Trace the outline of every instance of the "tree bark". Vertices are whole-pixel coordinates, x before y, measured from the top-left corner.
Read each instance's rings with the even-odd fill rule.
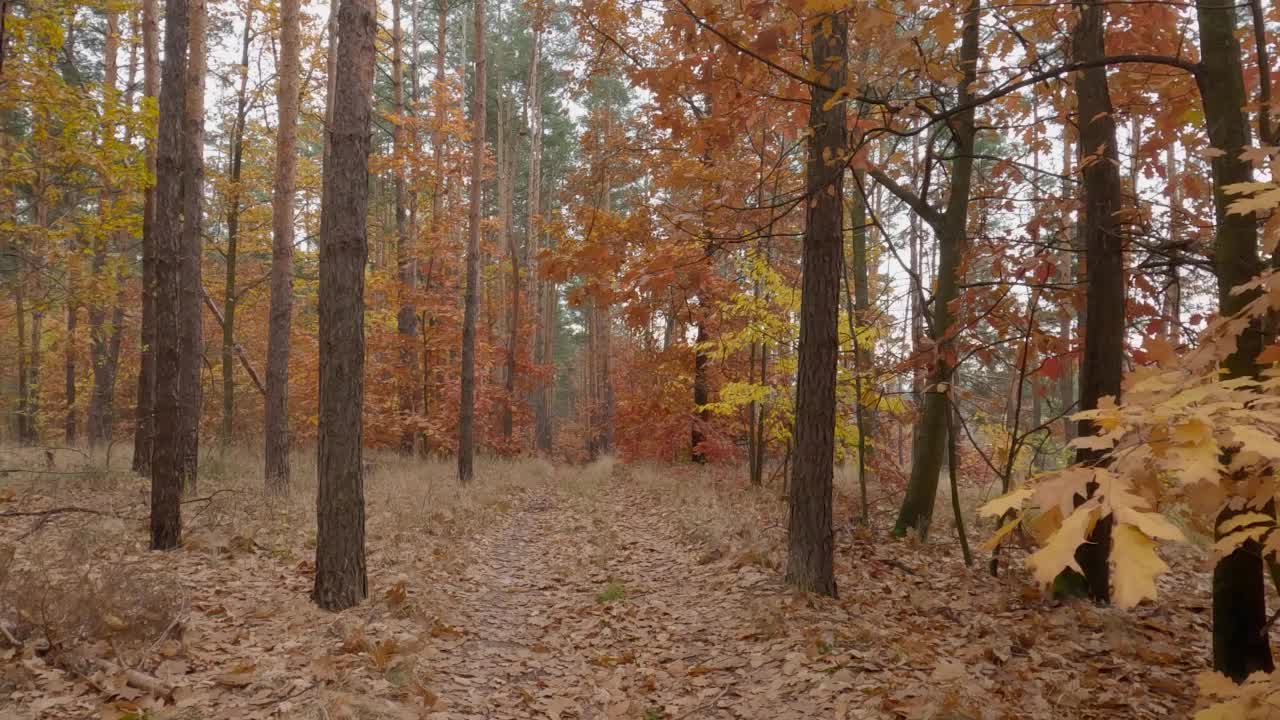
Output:
[[[181,412],[179,416],[181,472],[184,490],[194,492],[197,487],[199,444],[199,425],[202,413],[202,395],[201,374],[203,355],[202,264],[204,154],[204,99],[207,16],[206,0],[189,0],[189,31],[183,130],[181,269],[179,300],[179,387]]]
[[[240,223],[240,206],[245,124],[247,119],[247,89],[252,17],[252,4],[248,4],[244,22],[235,117],[232,122],[230,184],[227,214],[227,240],[223,311],[221,361],[222,383],[222,422],[220,440],[224,449],[231,443],[234,424],[235,383],[234,379],[237,266]]]
[[[393,126],[394,190],[399,309],[397,315],[397,330],[400,342],[399,352],[401,368],[400,378],[399,408],[403,421],[408,421],[416,412],[416,394],[414,383],[417,376],[417,317],[413,302],[417,284],[417,263],[407,217],[405,167],[407,163],[408,142],[405,129],[407,114],[404,99],[404,85],[402,51],[401,1],[393,0],[392,60],[391,77],[393,100],[397,117]],[[413,452],[415,433],[406,425],[400,436],[400,451],[407,454]]]
[[[1255,297],[1254,293],[1233,294],[1234,288],[1254,278],[1262,269],[1258,248],[1256,218],[1251,214],[1231,214],[1228,209],[1232,199],[1223,188],[1235,183],[1252,181],[1251,165],[1239,155],[1251,143],[1249,124],[1242,108],[1246,103],[1240,47],[1236,38],[1236,7],[1216,0],[1196,0],[1202,59],[1198,79],[1211,146],[1221,153],[1212,159],[1213,196],[1217,223],[1213,255],[1218,284],[1219,310],[1224,317],[1236,314]],[[1263,562],[1260,543],[1250,540],[1219,561],[1213,574],[1213,668],[1241,683],[1250,673],[1275,670],[1268,636]],[[1252,377],[1258,373],[1256,358],[1265,343],[1261,322],[1253,321],[1240,333],[1236,351],[1223,362],[1226,378]],[[1234,514],[1228,509],[1218,519],[1219,525]]]
[[[1125,323],[1125,299],[1122,228],[1119,216],[1123,202],[1114,111],[1110,98],[1105,66],[1078,72],[1075,79],[1079,134],[1080,167],[1084,199],[1081,222],[1085,248],[1086,282],[1086,318],[1080,374],[1080,410],[1096,409],[1102,396],[1120,397]],[[1088,539],[1074,554],[1084,573],[1088,593],[1097,603],[1110,601],[1109,568],[1112,516],[1100,519]],[[1076,59],[1083,62],[1105,57],[1105,12],[1101,0],[1088,0],[1081,7],[1074,40]],[[1075,460],[1079,463],[1095,463],[1102,454],[1080,449]],[[1092,421],[1082,420],[1077,427],[1079,436],[1095,435],[1096,429]],[[1090,496],[1097,487],[1089,487]]]
[[[786,582],[800,590],[833,596],[837,595],[833,566],[832,485],[836,401],[835,388],[838,351],[839,290],[842,264],[843,178],[847,148],[846,110],[844,104],[831,102],[831,91],[812,85],[809,118],[810,135],[806,170],[807,218],[804,236],[795,424],[794,431],[796,455],[789,491],[789,520]],[[847,74],[847,17],[842,13],[828,13],[814,17],[811,42],[812,67],[822,69],[818,76],[827,88],[843,88]]]
[[[156,348],[156,242],[155,231],[156,201],[156,183],[151,183],[144,189],[142,240],[142,269],[140,351],[132,467],[133,472],[143,476],[150,476],[154,432]],[[159,87],[158,22],[157,0],[142,0],[143,69],[143,95],[148,98],[157,98]],[[149,173],[158,180],[157,163],[157,142],[148,138],[145,151],[145,160]]]
[[[182,280],[182,260],[183,118],[186,101],[186,58],[188,47],[188,0],[165,0],[165,51],[160,90],[158,127],[156,143],[156,170],[154,231],[155,283],[154,301],[155,329],[154,443],[151,460],[151,549],[159,550],[175,549],[181,541],[180,499],[183,471],[179,365],[181,356],[179,299]]]
[[[933,223],[938,240],[937,289],[933,298],[931,335],[934,356],[924,392],[924,405],[913,444],[911,473],[902,507],[892,533],[900,537],[912,530],[925,537],[931,522],[946,442],[946,424],[955,358],[953,318],[950,305],[957,298],[967,243],[968,206],[973,169],[973,153],[975,134],[974,111],[970,108],[952,118],[951,128],[955,147],[950,192],[944,214]],[[960,62],[963,78],[956,102],[962,106],[972,102],[980,51],[979,38],[980,0],[971,0],[964,14]]]
[[[338,54],[332,108],[330,155],[325,164],[320,236],[319,344],[320,359],[316,573],[313,600],[323,609],[340,610],[356,605],[368,596],[365,550],[365,522],[362,465],[364,354],[364,270],[367,257],[368,164],[371,97],[375,58],[376,8],[372,0],[340,0]]]
[[[474,456],[475,350],[476,337],[479,245],[481,231],[483,166],[485,150],[486,67],[484,46],[485,16],[485,0],[474,0],[474,81],[472,104],[472,136],[469,224],[465,264],[464,314],[462,333],[460,394],[458,442],[458,474],[460,482],[467,483],[472,479]]]
[[[290,479],[288,410],[288,390],[292,297],[294,228],[293,219],[296,189],[297,127],[300,99],[300,0],[281,0],[280,63],[277,79],[277,95],[278,120],[272,203],[272,230],[273,234],[267,364],[264,438],[265,442],[265,488],[269,493],[284,494],[288,492]]]
[[[529,161],[527,179],[527,227],[526,249],[532,256],[541,246],[541,174],[543,125],[540,65],[545,12],[541,0],[533,0],[530,6],[531,18],[531,44],[527,86],[526,107],[529,137]],[[551,281],[537,277],[535,260],[533,286],[530,295],[536,317],[534,336],[533,361],[535,365],[553,364],[553,360],[546,351],[546,339],[553,330],[551,326],[553,320],[544,301],[545,289]],[[534,444],[537,450],[548,454],[551,449],[551,389],[554,385],[554,372],[548,381],[534,389],[531,396],[534,419]]]

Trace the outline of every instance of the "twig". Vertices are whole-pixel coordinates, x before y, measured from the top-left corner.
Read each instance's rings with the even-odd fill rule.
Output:
[[[17,517],[43,517],[69,513],[82,513],[103,516],[111,516],[111,514],[100,511],[87,508],[72,506],[68,506],[39,511],[10,511],[0,512],[0,518]]]
[[[124,673],[128,685],[148,693],[165,698],[171,697],[173,693],[173,688],[159,679],[136,670],[121,668],[107,660],[96,660],[95,663],[99,668],[108,673]]]

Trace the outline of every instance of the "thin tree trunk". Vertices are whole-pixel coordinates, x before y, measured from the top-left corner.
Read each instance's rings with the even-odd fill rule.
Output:
[[[224,449],[230,445],[234,424],[234,379],[237,266],[240,223],[240,205],[245,125],[247,117],[247,88],[253,7],[251,2],[245,14],[236,108],[231,139],[230,185],[227,214],[227,241],[223,311],[221,368],[222,374],[222,423],[220,440]]]
[[[1228,211],[1232,199],[1224,189],[1231,184],[1252,181],[1251,165],[1239,155],[1251,143],[1249,125],[1242,109],[1246,103],[1240,47],[1236,38],[1236,7],[1216,0],[1196,0],[1202,59],[1198,79],[1211,146],[1221,152],[1211,160],[1217,225],[1213,257],[1218,283],[1219,309],[1223,316],[1233,316],[1255,297],[1255,293],[1233,294],[1234,288],[1254,278],[1263,268],[1259,258],[1256,219],[1252,214],[1233,214]],[[1248,541],[1217,562],[1213,578],[1213,667],[1240,683],[1252,672],[1275,670],[1267,630],[1266,596],[1260,542]],[[1253,321],[1239,334],[1236,351],[1223,363],[1227,379],[1254,376],[1259,371],[1255,360],[1265,341],[1261,322]],[[1218,519],[1218,525],[1242,510],[1225,510]]]
[[[183,468],[179,365],[181,356],[179,299],[182,280],[182,257],[183,119],[186,100],[186,59],[189,29],[187,0],[165,0],[165,51],[160,90],[158,128],[156,143],[156,170],[154,230],[155,286],[154,300],[155,330],[154,440],[151,462],[151,549],[159,550],[175,549],[181,541],[180,497],[183,477]]]
[[[472,139],[469,223],[465,265],[464,313],[462,335],[458,451],[458,473],[460,482],[467,483],[472,479],[474,456],[475,350],[476,335],[479,247],[481,229],[483,164],[485,151],[485,119],[486,67],[484,46],[485,16],[485,0],[474,0],[474,76],[472,106]]]
[[[201,374],[203,350],[202,274],[201,270],[203,221],[204,137],[204,93],[206,58],[207,0],[189,0],[189,43],[186,73],[185,115],[183,123],[182,241],[178,333],[181,350],[179,358],[179,380],[181,412],[179,417],[181,468],[184,489],[190,493],[196,491],[199,448],[199,425],[202,413],[202,395]]]
[[[273,233],[268,341],[264,438],[265,442],[265,488],[270,494],[288,493],[290,480],[288,410],[288,391],[292,294],[294,227],[293,219],[296,189],[297,127],[300,99],[300,0],[281,0],[280,65],[277,75],[277,95],[278,120],[272,202],[272,229]]]
[[[531,41],[526,102],[530,142],[527,182],[527,227],[526,248],[528,253],[533,254],[541,245],[541,171],[543,126],[540,66],[545,13],[541,0],[533,0],[530,7],[531,16]],[[553,331],[552,318],[544,298],[550,280],[538,278],[535,269],[531,299],[536,317],[536,326],[534,334],[533,363],[540,366],[553,363],[553,359],[547,352],[547,339]],[[531,396],[534,415],[534,443],[537,450],[548,454],[551,450],[551,389],[554,385],[554,374],[544,385],[535,388]]]
[[[153,444],[156,376],[156,242],[155,231],[156,203],[156,186],[153,182],[144,189],[142,240],[142,275],[140,349],[132,470],[139,475],[150,476]],[[159,89],[158,22],[157,0],[142,0],[143,69],[143,93],[145,98],[157,98]],[[146,143],[145,160],[149,173],[158,180],[156,140],[148,139]]]
[[[845,105],[832,102],[831,91],[812,85],[808,126],[811,130],[806,170],[807,218],[803,244],[803,266],[794,435],[796,455],[789,491],[789,520],[786,582],[800,590],[835,596],[832,484],[835,439],[839,292],[842,263],[843,183],[847,137]],[[823,69],[818,76],[827,88],[843,88],[847,74],[847,17],[842,13],[829,13],[815,17],[811,39],[812,67]]]
[[[397,329],[400,343],[399,412],[406,423],[400,437],[400,451],[408,455],[413,451],[415,434],[406,422],[416,413],[416,394],[414,383],[417,376],[417,316],[413,303],[413,297],[417,284],[417,263],[407,217],[405,167],[408,162],[408,141],[405,126],[408,120],[404,98],[404,85],[402,51],[401,0],[392,0],[392,93],[396,116],[393,129],[394,192],[399,309],[397,315]]]
[[[318,481],[316,570],[313,600],[323,609],[340,610],[356,605],[368,596],[365,549],[365,521],[362,467],[364,354],[364,271],[368,253],[367,236],[369,131],[375,56],[376,8],[372,0],[340,0],[338,53],[332,110],[330,155],[325,164],[320,228]]]

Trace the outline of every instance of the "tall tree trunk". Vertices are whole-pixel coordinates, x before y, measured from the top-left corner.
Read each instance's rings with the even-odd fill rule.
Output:
[[[540,0],[531,2],[531,42],[526,101],[527,123],[530,140],[527,182],[527,195],[526,250],[531,255],[541,247],[541,174],[543,125],[540,65],[545,10]],[[552,318],[544,299],[550,280],[538,277],[535,266],[533,286],[530,295],[536,317],[536,325],[534,335],[533,360],[535,365],[553,364],[554,360],[546,351],[546,340],[552,332]],[[534,390],[531,396],[534,416],[534,444],[537,450],[548,454],[551,450],[551,390],[554,385],[554,372],[552,377]]]
[[[405,167],[407,163],[408,141],[405,125],[408,121],[404,97],[402,47],[401,0],[392,0],[392,95],[397,117],[393,126],[394,190],[399,309],[397,315],[397,328],[400,343],[399,410],[406,424],[400,436],[400,451],[407,454],[413,451],[415,434],[406,422],[416,413],[417,394],[413,385],[417,376],[417,316],[413,303],[413,297],[417,284],[417,264],[407,216]]]
[[[325,162],[320,231],[318,480],[316,570],[313,599],[322,609],[341,610],[363,601],[368,595],[365,550],[365,521],[362,467],[364,354],[364,269],[367,258],[368,162],[372,86],[375,60],[376,7],[372,0],[340,0],[338,54],[332,109],[330,157]]]
[[[1255,277],[1263,268],[1259,258],[1256,219],[1252,214],[1230,214],[1231,197],[1223,189],[1231,184],[1252,181],[1251,165],[1239,155],[1251,143],[1249,124],[1242,108],[1246,103],[1240,49],[1236,36],[1236,9],[1233,4],[1210,0],[1196,0],[1202,59],[1198,79],[1211,146],[1221,153],[1212,159],[1214,202],[1217,223],[1213,258],[1218,282],[1219,310],[1224,317],[1236,314],[1256,296],[1252,293],[1233,294],[1233,289]],[[1254,672],[1275,670],[1267,630],[1265,587],[1260,543],[1247,541],[1217,563],[1213,578],[1213,659],[1215,669],[1240,682]],[[1236,350],[1223,364],[1228,379],[1257,375],[1256,358],[1264,343],[1262,323],[1254,321],[1240,333]],[[1218,519],[1219,525],[1240,511],[1225,510]]]
[[[156,186],[154,182],[145,187],[144,196],[142,238],[142,281],[139,374],[137,381],[137,393],[132,470],[139,475],[150,476],[154,427],[156,359],[156,246],[155,227],[156,205]],[[156,98],[159,90],[158,22],[158,0],[142,0],[143,69],[143,93],[146,98]],[[158,180],[157,167],[157,141],[149,138],[146,142],[145,160],[149,173]]]
[[[924,405],[912,450],[912,467],[905,498],[893,530],[895,536],[904,536],[909,530],[926,537],[931,521],[946,442],[947,415],[950,405],[948,399],[955,360],[953,319],[950,304],[957,298],[967,243],[968,206],[973,169],[973,154],[975,131],[973,108],[956,115],[950,124],[955,148],[950,191],[945,212],[934,228],[938,238],[937,290],[933,297],[931,333],[936,350],[924,393]],[[971,0],[964,14],[960,62],[963,75],[957,98],[958,106],[972,102],[980,50],[979,37],[980,0]]]
[[[182,280],[182,257],[183,119],[186,100],[186,58],[188,46],[188,0],[165,0],[165,50],[160,89],[158,127],[156,143],[156,171],[154,229],[155,287],[154,297],[155,327],[154,337],[155,367],[151,500],[150,528],[152,550],[176,549],[181,539],[180,497],[183,477],[183,465],[179,367],[182,349],[179,339],[180,318],[179,299]]]
[[[467,483],[472,479],[474,455],[475,353],[476,336],[479,247],[481,229],[483,164],[485,151],[486,66],[484,45],[485,17],[485,0],[474,0],[474,74],[472,108],[472,138],[469,223],[465,265],[464,313],[462,335],[459,420],[458,425],[458,473],[460,482]]]
[[[803,243],[803,266],[794,435],[797,451],[789,491],[789,520],[786,583],[802,590],[832,596],[837,595],[833,566],[832,484],[836,403],[835,390],[838,349],[838,318],[842,247],[844,153],[847,149],[846,107],[832,101],[832,92],[812,85],[809,118],[810,135],[806,171],[807,219]],[[822,69],[817,76],[827,88],[843,88],[847,74],[847,17],[842,13],[827,13],[812,19],[811,67]]]
[[[1102,396],[1120,396],[1125,324],[1125,299],[1122,230],[1119,215],[1123,202],[1115,122],[1105,67],[1094,67],[1075,74],[1079,134],[1080,166],[1084,196],[1082,222],[1085,250],[1087,307],[1080,375],[1080,410],[1096,409]],[[1109,564],[1112,519],[1110,515],[1098,521],[1087,542],[1076,549],[1076,559],[1084,572],[1088,593],[1096,602],[1110,601]],[[1085,62],[1105,57],[1105,12],[1100,0],[1089,0],[1081,6],[1074,39],[1076,61]],[[1099,461],[1100,453],[1080,449],[1076,459],[1080,464]],[[1096,429],[1092,421],[1081,420],[1077,429],[1080,436],[1094,435]],[[1089,495],[1097,489],[1091,484]]]
[[[68,268],[66,309],[66,329],[63,346],[64,354],[64,441],[69,446],[74,446],[77,439],[76,387],[76,355],[75,340],[78,330],[78,311],[80,303],[77,298],[79,291],[78,269],[79,261],[77,257],[79,240],[74,238],[69,240],[72,257],[68,259]]]
[[[277,75],[277,95],[278,121],[272,203],[272,229],[273,233],[265,408],[265,488],[269,493],[283,494],[288,492],[290,479],[288,409],[288,393],[294,233],[293,219],[296,189],[297,127],[300,99],[300,0],[281,0],[280,63]]]
[[[708,373],[709,356],[703,347],[709,340],[705,319],[700,317],[696,322],[693,382],[692,386],[694,407],[690,442],[691,446],[691,459],[696,463],[706,463],[707,459],[703,445],[705,441],[705,427],[710,415],[703,407],[709,402]],[[698,310],[699,314],[705,313],[705,309],[700,306]]]
[[[513,226],[514,183],[516,168],[514,142],[511,142],[510,121],[508,125],[507,151],[504,157],[505,165],[501,170],[506,187],[503,209],[504,220],[503,231],[506,237],[510,268],[510,289],[509,328],[505,380],[505,402],[503,418],[503,435],[508,441],[512,437],[514,408],[516,402],[517,364],[518,359],[521,316],[520,312],[522,287],[521,276],[521,255]]]
[[[15,305],[15,326],[17,342],[17,396],[16,433],[20,444],[25,445],[34,444],[30,431],[32,420],[29,410],[29,393],[26,338],[25,278],[21,277],[25,271],[20,271],[13,284]]]
[[[234,397],[235,323],[237,299],[237,266],[240,223],[240,202],[245,128],[248,106],[247,88],[253,7],[251,2],[246,11],[243,30],[236,109],[231,140],[230,185],[227,214],[227,240],[223,312],[221,369],[222,373],[222,422],[220,440],[224,449],[231,443],[234,424]]]
[[[203,354],[202,272],[204,149],[204,94],[206,59],[207,0],[189,0],[189,29],[183,132],[181,273],[179,303],[179,385],[181,412],[179,417],[181,468],[184,489],[193,493],[197,488],[199,425],[202,413],[202,396],[201,373]]]
[[[91,361],[93,377],[93,386],[87,417],[88,440],[91,446],[100,445],[111,438],[114,421],[114,397],[123,327],[125,293],[122,270],[118,268],[114,272],[115,296],[108,329],[107,311],[99,297],[89,308]],[[132,20],[128,80],[122,105],[117,105],[115,83],[117,72],[115,67],[109,75],[104,65],[104,120],[113,134],[117,121],[118,107],[132,108],[140,30],[138,17],[135,13]],[[118,252],[126,252],[129,239],[124,231],[116,230],[95,245],[92,264],[95,281],[100,285],[106,282],[108,240],[112,241]],[[112,187],[108,180],[104,179],[104,188],[111,190],[100,195],[99,202],[115,203],[119,196],[119,188]],[[118,14],[109,13],[107,33],[118,37]],[[127,127],[124,136],[124,144],[132,143],[132,134]],[[108,52],[104,48],[104,56],[114,63],[115,49]]]
[[[1063,414],[1063,441],[1064,447],[1075,436],[1073,423],[1067,411],[1075,404],[1074,361],[1069,353],[1072,340],[1072,303],[1064,303],[1059,312],[1059,338],[1064,354],[1061,363],[1057,387],[1060,409]],[[1065,200],[1075,192],[1074,184],[1070,180],[1074,158],[1073,145],[1069,134],[1070,126],[1064,118],[1063,129],[1063,165],[1062,196]],[[1060,282],[1070,284],[1075,280],[1076,244],[1073,240],[1059,255],[1057,274]],[[1070,238],[1076,238],[1077,232],[1069,227],[1063,227]]]

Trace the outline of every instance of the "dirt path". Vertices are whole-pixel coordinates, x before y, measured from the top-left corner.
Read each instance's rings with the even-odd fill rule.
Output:
[[[769,573],[748,565],[729,575],[723,566],[704,565],[647,498],[613,486],[592,499],[557,493],[531,498],[500,531],[477,539],[468,550],[473,560],[462,582],[447,591],[462,638],[440,638],[433,649],[438,717],[475,718],[559,717],[672,719],[690,717],[790,718],[831,717],[840,693],[854,686],[857,672],[831,653],[835,638],[786,637],[785,602]]]

